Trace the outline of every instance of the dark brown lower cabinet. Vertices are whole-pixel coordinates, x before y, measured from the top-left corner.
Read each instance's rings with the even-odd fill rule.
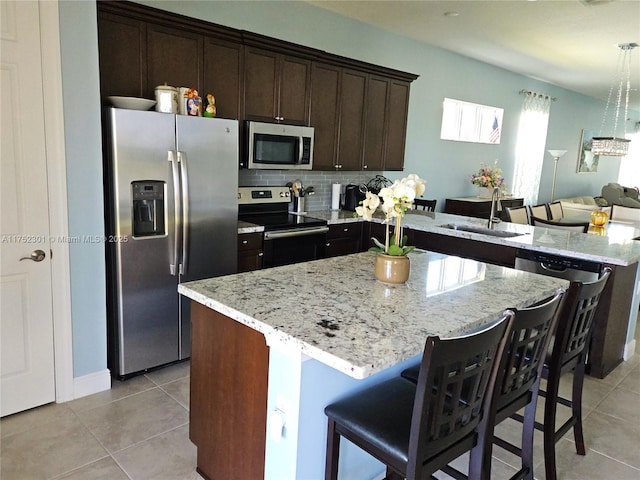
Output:
[[[238,235],[238,272],[244,272],[261,269],[263,265],[263,233],[247,233]]]
[[[326,257],[331,257],[350,254],[359,252],[361,248],[362,232],[362,223],[358,222],[348,223],[330,225],[327,234],[327,240],[325,253]]]

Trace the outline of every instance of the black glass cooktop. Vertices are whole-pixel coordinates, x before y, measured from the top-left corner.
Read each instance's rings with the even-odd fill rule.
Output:
[[[327,225],[327,221],[311,217],[297,215],[285,212],[283,213],[270,213],[254,214],[240,215],[239,220],[265,227],[265,231],[279,230],[283,229],[322,226]]]

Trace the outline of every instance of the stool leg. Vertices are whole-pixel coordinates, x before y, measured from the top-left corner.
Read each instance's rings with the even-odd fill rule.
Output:
[[[582,394],[583,388],[585,367],[584,360],[582,360],[576,365],[573,380],[572,405],[572,415],[575,420],[574,426],[573,428],[577,454],[581,455],[585,455],[586,451],[583,433],[582,418]]]
[[[555,430],[557,407],[557,401],[559,385],[559,379],[557,375],[550,375],[547,381],[547,385],[544,416],[543,441],[546,480],[556,480],[555,438]]]
[[[327,446],[325,472],[325,480],[337,480],[338,472],[338,465],[340,441],[340,436],[336,431],[336,422],[330,419],[328,420],[327,439]]]
[[[524,477],[525,480],[533,480],[533,447],[535,427],[535,418],[536,406],[538,397],[537,393],[540,379],[534,389],[535,393],[532,398],[532,401],[525,407],[523,425],[521,448],[521,454],[522,468],[528,470]]]

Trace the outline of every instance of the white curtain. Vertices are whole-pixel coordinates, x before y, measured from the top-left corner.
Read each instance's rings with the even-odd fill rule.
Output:
[[[515,170],[513,182],[513,192],[515,196],[524,198],[524,204],[534,205],[537,203],[548,125],[550,106],[552,100],[550,96],[534,92],[523,92],[525,97],[519,125],[516,149],[516,155]]]
[[[631,140],[628,154],[621,159],[618,181],[623,186],[640,188],[640,132],[636,133],[627,133],[626,138]]]

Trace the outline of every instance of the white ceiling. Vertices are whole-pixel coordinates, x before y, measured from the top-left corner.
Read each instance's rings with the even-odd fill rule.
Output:
[[[310,0],[311,4],[383,29],[455,52],[460,54],[587,95],[606,100],[613,82],[615,95],[622,68],[618,66],[621,43],[640,43],[640,0],[496,0],[440,1],[432,0],[396,1]],[[631,98],[629,107],[640,111],[640,46],[631,51]],[[457,12],[458,16],[445,16],[446,12]]]

